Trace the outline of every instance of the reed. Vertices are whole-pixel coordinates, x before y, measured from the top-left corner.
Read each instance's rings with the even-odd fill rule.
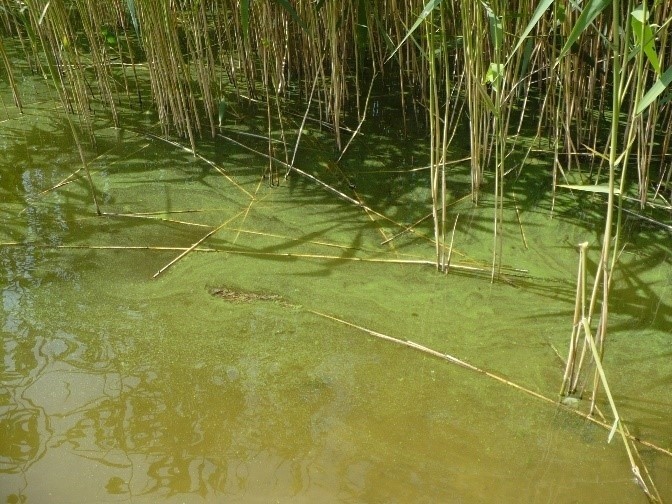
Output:
[[[525,121],[538,121],[538,135],[550,137],[556,160],[553,172],[556,182],[573,170],[600,171],[608,145],[603,134],[610,108],[605,88],[616,62],[606,39],[612,31],[609,15],[592,18],[593,37],[575,37],[563,55],[558,51],[570,38],[583,13],[578,7],[548,0],[505,2],[426,1],[312,2],[307,0],[261,2],[218,0],[212,2],[88,1],[0,0],[3,34],[14,36],[30,66],[49,75],[62,102],[95,142],[91,120],[93,103],[107,109],[114,124],[118,124],[121,97],[136,96],[140,108],[150,103],[157,110],[164,134],[188,138],[193,148],[205,129],[215,136],[220,102],[230,100],[228,86],[232,86],[237,99],[263,99],[276,124],[282,124],[282,105],[289,88],[297,84],[307,97],[311,82],[319,81],[316,99],[322,119],[332,125],[337,150],[341,152],[344,112],[353,105],[361,119],[368,80],[377,72],[388,83],[396,77],[404,110],[409,102],[441,122],[435,133],[446,126],[445,111],[450,110],[449,130],[455,123],[462,99],[469,117],[473,198],[476,203],[485,180],[503,181],[497,174],[502,156],[515,146],[509,131],[512,119],[517,119],[516,135]],[[637,188],[641,204],[667,194],[670,176],[670,129],[664,127],[672,116],[672,104],[659,101],[670,82],[670,30],[672,10],[668,2],[654,2],[649,6],[632,1],[618,2],[618,11],[629,40],[618,49],[619,55],[636,54],[625,62],[624,110],[632,120],[619,127],[619,136],[628,136],[637,170]],[[637,105],[657,81],[659,90],[645,111],[637,111]],[[0,49],[11,85],[16,72],[3,44]],[[150,96],[142,89],[137,72],[149,70]],[[408,30],[419,19],[430,23],[422,30]],[[528,110],[530,97],[542,105],[538,110]],[[534,15],[536,21],[523,36],[523,28]],[[20,104],[19,91],[13,86],[15,101]]]

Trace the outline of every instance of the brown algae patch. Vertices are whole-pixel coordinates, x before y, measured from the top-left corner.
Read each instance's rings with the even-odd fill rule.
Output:
[[[287,302],[282,296],[275,294],[263,292],[257,292],[238,290],[227,287],[217,287],[215,288],[209,288],[208,291],[211,295],[232,303],[248,303],[261,301],[274,302],[283,306],[288,307],[297,308],[298,306]]]

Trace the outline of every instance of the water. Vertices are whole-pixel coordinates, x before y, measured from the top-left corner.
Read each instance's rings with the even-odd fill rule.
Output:
[[[87,152],[103,215],[96,215],[85,177],[41,195],[79,168],[78,154],[58,123],[33,109],[23,116],[4,110],[0,188],[3,225],[0,240],[2,365],[0,403],[0,497],[7,503],[181,502],[647,502],[634,480],[619,437],[607,445],[607,431],[554,404],[544,402],[500,381],[320,315],[325,314],[378,333],[427,345],[555,400],[564,368],[554,349],[564,356],[571,328],[578,241],[597,241],[598,229],[577,218],[570,204],[551,221],[548,205],[535,190],[526,199],[523,185],[516,188],[528,249],[524,247],[512,207],[505,242],[505,264],[529,273],[510,273],[507,282],[491,284],[488,275],[455,270],[446,276],[412,261],[433,259],[427,223],[380,246],[401,228],[339,200],[303,178],[293,177],[273,189],[260,179],[265,161],[222,140],[204,144],[203,157],[215,161],[226,175],[170,144],[131,130],[100,129],[98,147]],[[633,435],[670,450],[670,328],[672,324],[672,272],[668,237],[644,226],[625,250],[617,278],[605,366],[619,410]],[[356,177],[360,196],[394,221],[413,224],[427,212],[426,203],[408,155],[379,149],[366,168],[363,149],[344,166]],[[481,208],[461,204],[454,261],[488,268],[491,213],[486,200]],[[668,455],[637,445],[663,498],[672,498],[672,461]],[[308,157],[300,160],[304,169],[336,185],[340,182]],[[237,303],[210,295],[218,286],[242,293]],[[171,261],[226,221],[223,228],[170,267]],[[599,407],[610,414],[603,397]]]

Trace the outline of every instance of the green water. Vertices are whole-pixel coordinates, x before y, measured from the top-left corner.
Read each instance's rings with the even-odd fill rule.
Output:
[[[385,149],[382,137],[364,136],[341,165],[356,182],[359,198],[394,222],[369,214],[295,174],[275,188],[260,178],[267,162],[221,138],[203,142],[201,154],[224,172],[172,145],[134,129],[117,130],[101,125],[97,146],[86,151],[103,215],[97,217],[83,172],[59,188],[42,194],[82,167],[65,125],[38,104],[22,115],[5,108],[2,118],[0,273],[2,358],[0,405],[0,498],[7,503],[174,502],[556,502],[647,502],[634,480],[619,437],[607,445],[608,431],[568,411],[477,372],[380,338],[324,315],[402,340],[408,339],[457,358],[555,400],[563,374],[563,362],[571,330],[577,258],[576,243],[591,241],[593,269],[601,226],[590,224],[603,206],[562,196],[552,218],[542,155],[513,185],[525,242],[512,203],[506,209],[504,260],[508,281],[490,284],[489,274],[456,269],[446,276],[416,261],[433,260],[429,220],[399,235],[428,212],[425,171],[416,171],[423,145]],[[630,220],[628,240],[617,274],[605,368],[621,415],[634,435],[670,450],[672,281],[669,234]],[[492,210],[486,196],[479,208],[466,201],[451,206],[450,226],[459,212],[453,260],[460,265],[487,269],[491,258]],[[319,132],[309,130],[297,166],[345,192],[349,186],[320,162]],[[672,458],[655,450],[637,445],[662,497],[672,499]],[[466,167],[457,167],[451,194],[454,202],[466,194]],[[247,128],[233,124],[223,133],[262,151],[265,144],[239,134]],[[209,291],[220,286],[253,298],[232,302],[212,296]],[[223,223],[224,227],[155,278],[176,257]],[[609,415],[605,398],[599,407]]]

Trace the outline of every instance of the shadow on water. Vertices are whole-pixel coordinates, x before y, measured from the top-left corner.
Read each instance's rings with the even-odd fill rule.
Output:
[[[378,129],[365,130],[346,158],[335,168],[327,133],[310,127],[297,157],[297,166],[385,216],[368,213],[295,174],[270,188],[264,159],[221,138],[203,142],[202,156],[217,167],[137,127],[120,130],[102,127],[87,159],[104,216],[96,216],[88,185],[81,170],[70,183],[42,194],[77,171],[81,162],[61,121],[40,116],[16,118],[4,123],[0,249],[3,363],[0,402],[0,489],[7,502],[271,502],[493,502],[572,502],[646,502],[631,478],[627,459],[619,443],[606,444],[607,432],[567,411],[443,360],[373,337],[358,327],[427,345],[555,399],[563,368],[553,349],[565,352],[571,328],[578,241],[599,243],[601,203],[561,194],[551,220],[547,176],[537,159],[516,178],[506,209],[504,262],[529,274],[509,276],[508,283],[489,284],[493,204],[486,191],[478,207],[468,200],[469,177],[467,165],[452,166],[450,222],[459,214],[455,237],[454,262],[485,268],[481,276],[453,270],[447,277],[418,262],[431,261],[434,253],[428,210],[427,170],[421,168],[426,147],[421,135],[395,147]],[[631,222],[614,284],[613,329],[606,364],[621,412],[632,432],[664,448],[669,436],[669,328],[672,324],[670,248],[657,231]],[[642,447],[642,452],[664,497],[670,494],[670,457]],[[197,242],[197,248],[152,281],[151,276]],[[255,132],[254,126],[231,123],[226,134]],[[209,294],[212,287],[227,288],[235,299],[227,300]],[[265,141],[244,137],[252,149],[266,153]]]

